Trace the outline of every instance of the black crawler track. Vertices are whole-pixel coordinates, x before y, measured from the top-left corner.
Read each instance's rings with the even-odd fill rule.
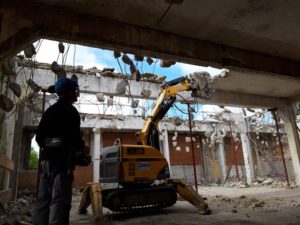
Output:
[[[177,195],[175,186],[171,184],[156,186],[145,188],[136,188],[126,189],[122,188],[118,189],[114,189],[102,190],[103,206],[106,207],[115,212],[128,212],[149,210],[158,209],[169,207],[175,204],[177,200]]]

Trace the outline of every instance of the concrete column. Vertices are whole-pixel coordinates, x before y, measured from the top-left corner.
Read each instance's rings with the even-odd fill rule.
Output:
[[[249,135],[248,130],[248,124],[246,119],[242,119],[241,122],[241,132],[240,132],[242,147],[244,160],[245,166],[246,175],[247,183],[250,184],[251,184],[254,179],[254,166],[253,162],[251,149],[250,142],[248,135]]]
[[[94,131],[93,144],[92,154],[93,158],[93,182],[97,183],[99,182],[100,172],[100,156],[102,145],[103,147],[102,138],[101,129],[99,128],[94,128],[93,131]]]
[[[297,185],[300,185],[300,147],[299,138],[296,126],[296,122],[295,115],[293,111],[292,106],[286,106],[286,107],[278,109],[279,116],[284,120],[290,149],[292,160],[294,171],[294,173]]]
[[[224,148],[224,138],[223,141],[220,143],[218,143],[217,148],[219,163],[221,171],[222,177],[221,183],[223,183],[225,181],[226,175],[226,160]]]
[[[241,136],[242,147],[244,159],[246,175],[247,183],[250,184],[251,184],[254,178],[254,170],[253,161],[252,157],[250,144],[249,139],[246,132],[245,134],[244,132],[240,134]]]
[[[170,161],[170,153],[169,146],[168,133],[167,129],[164,128],[162,131],[163,143],[163,152],[164,156],[166,159],[169,165],[170,172],[170,176],[172,177],[172,173]]]

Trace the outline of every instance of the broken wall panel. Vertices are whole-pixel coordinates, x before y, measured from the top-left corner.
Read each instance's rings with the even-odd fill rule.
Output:
[[[129,96],[128,93],[117,93],[118,84],[128,78],[127,76],[119,73],[111,73],[108,75],[105,73],[101,73],[102,70],[98,70],[97,68],[94,68],[93,72],[90,72],[91,69],[86,69],[76,73],[81,93],[88,93],[93,94],[102,93],[109,96],[123,96],[121,97]],[[141,92],[141,83],[131,79],[129,79],[131,88],[131,96],[135,98],[156,99],[159,94],[160,90],[160,85],[162,82],[162,77],[152,74],[148,77],[143,77],[142,81],[147,83],[147,90],[151,91],[149,96],[143,96]],[[35,73],[38,76],[33,76],[33,81],[43,88],[47,88],[55,83],[56,76],[50,69],[50,65],[45,63],[36,63],[34,66]],[[19,84],[23,85],[23,90],[27,85],[23,82],[27,80],[26,76],[32,72],[32,66],[27,66],[23,68],[20,63],[18,70],[22,70],[22,73],[18,73],[17,80]],[[70,78],[74,73],[71,67],[70,69],[66,69],[66,75]]]

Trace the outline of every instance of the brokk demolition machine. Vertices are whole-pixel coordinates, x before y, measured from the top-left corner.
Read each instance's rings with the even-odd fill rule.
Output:
[[[100,202],[102,199],[102,205],[115,212],[125,212],[144,209],[158,209],[171,206],[175,204],[177,200],[177,193],[183,198],[198,208],[200,213],[205,214],[211,213],[208,206],[194,188],[182,179],[170,179],[170,174],[168,162],[162,154],[160,150],[158,125],[175,101],[178,92],[191,91],[191,97],[206,98],[210,98],[212,94],[210,86],[211,81],[210,76],[207,72],[199,72],[164,83],[161,87],[161,92],[151,113],[143,128],[137,135],[137,145],[120,144],[101,149],[100,162],[100,185],[97,186],[101,193]],[[84,195],[79,209],[82,213],[87,207],[85,198],[89,198],[89,204],[91,201],[92,192],[90,198]],[[111,183],[116,185],[112,188],[104,188],[107,186],[112,186]],[[92,189],[86,188],[85,191],[93,192]]]

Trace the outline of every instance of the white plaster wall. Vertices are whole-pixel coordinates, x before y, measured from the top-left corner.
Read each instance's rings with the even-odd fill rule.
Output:
[[[172,177],[170,178],[179,179],[184,179],[189,182],[193,184],[194,184],[194,174],[193,165],[172,165],[171,167],[172,173]],[[203,182],[203,177],[202,166],[200,165],[196,165],[196,167],[197,179],[198,183]]]
[[[263,161],[261,161],[262,172],[261,170],[260,173],[262,177],[267,176],[275,176],[275,172],[274,171],[268,163],[269,162]],[[271,162],[273,166],[274,167],[275,167],[279,174],[285,176],[285,174],[283,164],[281,160],[277,160]],[[286,165],[289,178],[295,177],[294,176],[294,172],[292,162],[291,160],[286,160]]]

